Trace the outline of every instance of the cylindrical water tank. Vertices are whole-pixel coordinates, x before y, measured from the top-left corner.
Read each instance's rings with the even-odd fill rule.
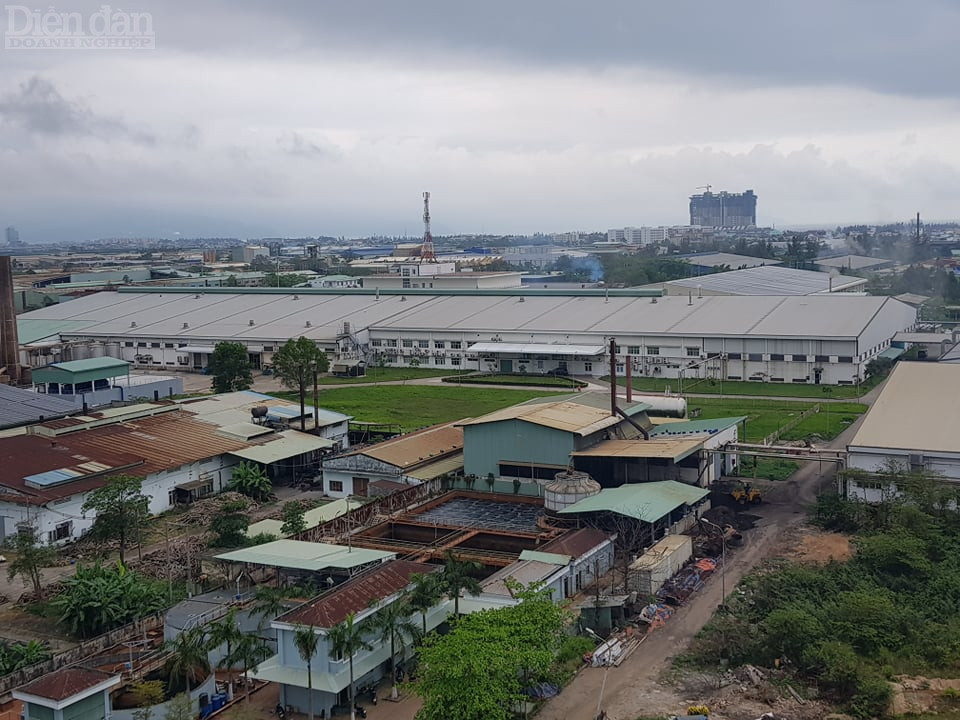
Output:
[[[544,503],[547,513],[557,513],[579,501],[597,494],[601,491],[601,487],[588,473],[572,470],[567,470],[557,474],[554,479],[544,486]]]
[[[635,394],[631,397],[633,402],[638,402],[647,404],[651,406],[646,412],[649,416],[671,417],[682,418],[686,417],[687,405],[685,398],[677,396],[653,395],[639,395]]]

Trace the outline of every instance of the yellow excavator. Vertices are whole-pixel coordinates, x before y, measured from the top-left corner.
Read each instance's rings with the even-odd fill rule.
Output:
[[[758,503],[762,502],[762,496],[760,491],[752,487],[751,483],[739,483],[730,490],[731,497],[741,505]]]

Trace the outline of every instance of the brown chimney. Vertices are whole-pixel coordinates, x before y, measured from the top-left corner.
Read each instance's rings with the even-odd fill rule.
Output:
[[[10,384],[17,384],[20,379],[19,348],[14,300],[12,266],[12,257],[0,255],[0,369],[5,369],[5,373],[10,380]]]
[[[632,403],[632,356],[627,354],[625,365],[626,398],[626,403],[628,404]]]

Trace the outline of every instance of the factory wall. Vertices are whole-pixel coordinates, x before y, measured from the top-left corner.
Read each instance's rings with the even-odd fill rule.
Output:
[[[482,478],[492,473],[495,477],[501,476],[501,463],[540,467],[556,466],[556,473],[568,465],[570,453],[574,450],[574,435],[570,432],[557,430],[518,420],[505,420],[478,425],[468,425],[464,427],[464,473]]]

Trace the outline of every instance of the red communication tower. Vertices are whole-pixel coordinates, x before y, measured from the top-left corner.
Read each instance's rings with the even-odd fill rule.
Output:
[[[424,204],[423,218],[424,226],[424,233],[420,256],[421,263],[422,261],[436,262],[435,250],[430,227],[430,218],[429,203],[430,193],[426,190],[423,194]]]

